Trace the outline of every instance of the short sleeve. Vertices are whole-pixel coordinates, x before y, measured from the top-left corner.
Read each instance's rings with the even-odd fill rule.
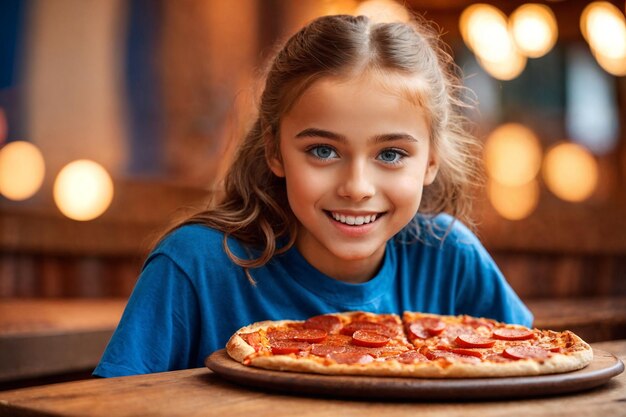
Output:
[[[129,300],[121,320],[110,341],[93,375],[103,377],[111,377],[158,372],[194,367],[197,358],[199,318],[197,297],[189,278],[167,255],[157,254],[148,259]]]

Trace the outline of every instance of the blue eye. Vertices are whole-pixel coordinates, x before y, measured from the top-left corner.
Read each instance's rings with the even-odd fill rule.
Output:
[[[328,146],[322,145],[318,145],[306,150],[315,157],[319,159],[325,160],[338,157],[336,151],[332,148]]]
[[[389,149],[385,149],[387,150],[384,150],[379,154],[378,159],[385,163],[390,164],[395,164],[400,162],[406,155],[396,150]]]

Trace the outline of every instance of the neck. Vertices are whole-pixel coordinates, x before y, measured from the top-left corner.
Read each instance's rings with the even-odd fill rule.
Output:
[[[315,268],[326,275],[339,281],[353,284],[364,283],[375,277],[382,265],[385,253],[385,247],[383,247],[371,256],[363,259],[338,259],[328,253],[309,253],[296,242],[296,246],[304,258]]]

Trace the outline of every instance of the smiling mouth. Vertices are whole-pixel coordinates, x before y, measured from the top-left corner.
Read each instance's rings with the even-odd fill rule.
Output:
[[[380,213],[376,213],[368,215],[347,215],[340,213],[328,211],[325,211],[326,214],[335,221],[344,224],[352,226],[360,226],[365,224],[369,224],[374,222],[385,214],[385,212]]]

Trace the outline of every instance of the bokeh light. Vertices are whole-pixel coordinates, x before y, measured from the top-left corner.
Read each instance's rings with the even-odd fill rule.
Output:
[[[508,30],[506,16],[496,7],[484,4],[475,4],[465,9],[460,17],[461,32],[466,44],[478,57],[494,62],[499,62],[509,55],[511,40]]]
[[[95,162],[88,160],[77,160],[66,165],[60,172],[55,180],[53,193],[55,202],[60,211],[66,216],[72,219],[82,221],[92,220],[105,212],[111,203],[113,196],[113,183],[110,176],[104,168]]]
[[[43,156],[39,149],[34,145],[28,142],[22,141],[14,141],[5,145],[0,151],[0,194],[11,200],[19,201],[27,199],[34,195],[40,188],[43,182],[45,173],[45,165]]]
[[[595,58],[599,65],[607,72],[613,75],[618,76],[626,76],[626,56],[619,58],[614,58],[608,57],[604,55],[598,51],[592,51]]]
[[[506,16],[497,8],[491,5],[480,3],[476,3],[464,9],[460,17],[459,24],[461,34],[464,41],[470,50],[475,51],[476,45],[484,35],[483,28],[494,28],[498,30],[503,27],[506,27]]]
[[[533,58],[541,57],[550,51],[556,43],[558,32],[557,22],[554,14],[548,6],[540,4],[527,3],[517,8],[512,14],[509,21],[511,32],[516,43],[521,52],[527,56]]]
[[[539,198],[539,186],[537,180],[532,180],[525,184],[514,186],[506,186],[491,180],[488,184],[487,190],[490,203],[498,213],[502,217],[509,220],[520,220],[527,217],[534,211],[538,204]]]
[[[511,80],[517,77],[522,73],[526,66],[527,60],[526,56],[522,55],[511,48],[511,54],[505,59],[499,62],[493,62],[479,58],[478,56],[478,62],[484,70],[494,78],[505,81]]]
[[[410,15],[407,9],[401,4],[393,0],[367,0],[359,4],[355,12],[356,15],[365,15],[375,22],[380,23],[399,22],[397,21],[406,22],[410,21]]]
[[[506,15],[494,6],[479,3],[468,7],[463,12],[460,19],[460,31],[466,44],[475,54],[479,63],[492,77],[502,80],[510,80],[518,76],[526,66],[526,57],[520,54],[509,30]]]
[[[543,177],[548,189],[558,197],[566,201],[573,202],[578,202],[583,201],[590,197],[597,187],[599,174],[598,169],[598,165],[591,153],[581,146],[573,143],[561,143],[556,145],[547,152],[544,159],[543,170]]]
[[[584,9],[580,19],[580,27],[583,35],[589,44],[590,48],[597,53],[611,59],[621,59],[626,57],[626,20],[623,14],[617,7],[610,3],[605,1],[598,1],[590,4]]]
[[[493,131],[488,137],[484,148],[486,169],[490,177],[502,185],[509,186],[520,186],[534,179],[541,167],[542,150],[539,140],[532,130],[520,124],[510,123],[502,125]]]

